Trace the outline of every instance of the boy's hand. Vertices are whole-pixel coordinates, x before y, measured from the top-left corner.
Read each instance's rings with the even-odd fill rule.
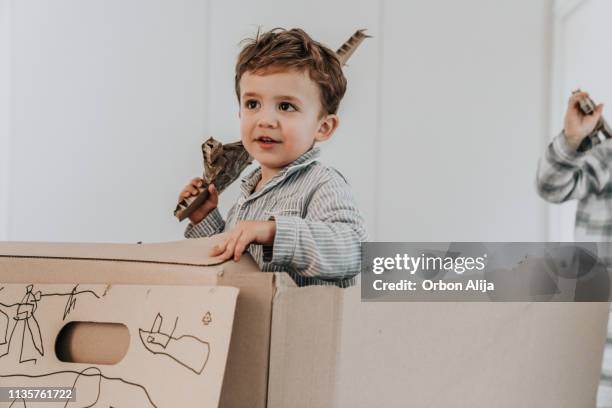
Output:
[[[267,244],[273,244],[276,230],[276,225],[275,221],[257,221],[243,220],[238,222],[234,228],[228,232],[224,242],[214,246],[209,253],[210,256],[220,256],[222,261],[233,257],[234,261],[239,261],[242,254],[250,243]]]
[[[211,211],[217,207],[218,203],[218,193],[213,183],[208,186],[209,195],[208,199],[195,211],[189,216],[191,223],[195,225],[205,218]],[[203,178],[194,178],[185,187],[181,192],[178,200],[180,201],[191,196],[198,196],[203,190],[202,186],[203,182]]]
[[[578,99],[582,97],[588,97],[588,92],[578,92],[569,97],[568,108],[565,116],[564,127],[564,132],[567,141],[574,150],[577,149],[580,144],[585,137],[592,132],[602,115],[603,105],[599,104],[592,115],[587,115],[583,114],[578,105]]]

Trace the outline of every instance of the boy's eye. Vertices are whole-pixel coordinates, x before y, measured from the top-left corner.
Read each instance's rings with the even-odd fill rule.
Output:
[[[254,109],[258,107],[259,102],[255,100],[251,99],[252,100],[247,100],[245,103],[245,107],[248,109]]]
[[[290,103],[286,102],[281,102],[279,105],[279,109],[282,111],[286,111],[290,112],[292,111],[296,111],[295,106]]]

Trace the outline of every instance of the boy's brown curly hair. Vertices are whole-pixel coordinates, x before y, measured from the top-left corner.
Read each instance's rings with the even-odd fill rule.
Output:
[[[294,69],[306,73],[319,86],[322,109],[321,116],[337,113],[339,104],[345,93],[347,82],[342,70],[342,66],[335,52],[313,39],[304,31],[296,28],[289,30],[281,28],[276,28],[263,33],[257,32],[255,39],[246,39],[246,44],[240,52],[235,69],[235,89],[238,100],[240,103],[240,79],[245,72],[262,73],[269,69]]]

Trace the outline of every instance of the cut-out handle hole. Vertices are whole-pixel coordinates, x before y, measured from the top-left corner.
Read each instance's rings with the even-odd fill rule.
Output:
[[[58,359],[64,362],[90,364],[102,364],[113,365],[119,363],[124,357],[128,351],[130,340],[130,336],[129,331],[124,324],[116,323],[82,322],[70,322],[62,328],[55,342],[55,352]]]

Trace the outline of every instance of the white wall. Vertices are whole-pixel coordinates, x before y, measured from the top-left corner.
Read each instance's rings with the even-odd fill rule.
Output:
[[[551,2],[547,0],[493,3],[486,0],[452,1],[397,1],[285,2],[268,0],[255,3],[232,1],[59,0],[54,2],[1,0],[12,5],[11,65],[12,103],[3,110],[10,113],[10,222],[3,230],[10,240],[128,241],[180,239],[182,228],[170,215],[178,192],[185,182],[202,171],[198,145],[210,134],[226,142],[238,139],[237,103],[233,92],[233,69],[241,38],[254,35],[257,28],[302,26],[315,38],[335,48],[357,28],[366,27],[375,38],[365,41],[345,69],[350,86],[340,111],[342,125],[332,140],[323,144],[323,159],[346,174],[364,211],[373,240],[421,241],[432,240],[544,240],[547,228],[545,206],[534,191],[535,168],[548,122]],[[222,196],[221,209],[226,211],[238,192],[235,184]]]
[[[440,1],[386,2],[385,16],[381,149],[380,189],[382,196],[379,218],[380,239],[387,241],[445,241],[450,240],[485,241],[542,240],[545,236],[545,219],[544,204],[535,193],[535,174],[541,135],[547,131],[547,106],[550,22],[550,2],[525,0],[508,2],[468,0],[460,2]]]
[[[11,12],[9,0],[0,0],[0,240],[4,240],[8,239],[8,211],[9,164],[10,106],[11,91],[10,80],[10,66],[11,58],[10,54]]]
[[[171,216],[178,192],[186,176],[201,164],[196,154],[200,141],[206,133],[204,117],[206,108],[206,3],[198,0],[176,2],[141,0],[82,1],[67,0],[52,1],[13,1],[12,64],[13,89],[10,175],[10,219],[7,236],[13,240],[112,241],[165,240],[179,236],[182,229]]]

